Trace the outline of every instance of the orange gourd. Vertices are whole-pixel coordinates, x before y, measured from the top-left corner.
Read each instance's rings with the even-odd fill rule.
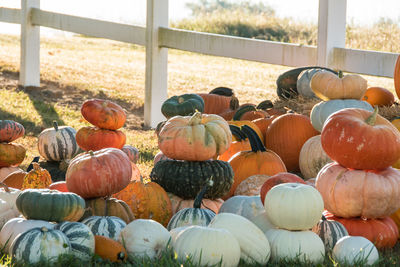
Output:
[[[33,169],[28,172],[25,176],[21,188],[22,190],[32,188],[41,189],[48,188],[48,187],[52,182],[50,174],[46,169],[41,168],[39,164],[35,162],[32,162],[33,168]]]
[[[81,111],[82,115],[87,121],[96,126],[103,129],[116,130],[122,127],[126,120],[126,115],[122,107],[117,104],[107,100],[99,99],[91,99],[84,102],[81,107]]]
[[[94,236],[95,240],[95,254],[101,257],[102,259],[109,260],[112,262],[121,262],[126,260],[128,255],[126,250],[122,244],[110,238],[104,236],[96,235]]]
[[[126,140],[125,134],[121,131],[117,130],[110,130],[86,126],[88,127],[83,127],[78,130],[76,134],[76,142],[83,150],[88,151],[90,150],[95,151],[105,148],[113,147],[114,148],[122,149],[125,144]]]
[[[385,106],[390,107],[394,102],[394,95],[390,91],[385,88],[379,87],[369,87],[365,93],[362,99],[372,105],[373,107],[378,106]]]
[[[26,153],[26,149],[21,145],[16,143],[0,143],[0,167],[2,167],[17,166],[21,164],[25,158]]]

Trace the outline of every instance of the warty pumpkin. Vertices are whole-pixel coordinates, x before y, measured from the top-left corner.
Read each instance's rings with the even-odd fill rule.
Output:
[[[0,143],[6,142],[8,143],[13,141],[21,137],[25,134],[25,130],[24,126],[19,123],[12,120],[0,120]]]
[[[84,102],[81,107],[81,112],[83,117],[90,123],[100,128],[105,129],[112,130],[116,130],[122,127],[126,120],[126,114],[120,105],[108,100],[98,99],[89,99]]]
[[[385,106],[389,107],[394,104],[394,100],[395,100],[393,93],[388,90],[388,89],[381,87],[369,87],[366,91],[362,99],[370,104],[374,107],[375,106]]]
[[[50,174],[46,169],[42,168],[41,168],[39,164],[35,162],[32,162],[32,167],[33,167],[25,176],[22,183],[21,189],[23,190],[32,188],[41,189],[47,188],[52,182]]]
[[[91,151],[96,151],[104,148],[111,147],[122,149],[125,144],[126,140],[126,135],[122,131],[116,130],[110,130],[87,126],[80,128],[76,134],[76,141],[80,148],[86,151],[93,150]]]
[[[17,166],[21,164],[25,158],[26,153],[26,149],[21,145],[16,143],[0,143],[0,167],[4,167]]]

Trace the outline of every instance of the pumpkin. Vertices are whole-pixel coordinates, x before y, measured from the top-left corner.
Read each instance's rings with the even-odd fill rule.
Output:
[[[332,161],[322,148],[321,139],[321,135],[317,135],[308,139],[304,144],[301,149],[299,159],[299,165],[301,173],[305,179],[315,178],[320,170],[328,163]]]
[[[319,71],[312,77],[310,85],[312,90],[315,94],[318,97],[325,101],[335,99],[355,99],[360,100],[366,91],[368,86],[367,87],[367,82],[362,76],[355,74],[349,75],[345,75],[341,72],[337,75],[327,71]]]
[[[156,165],[157,162],[161,160],[164,160],[171,159],[169,158],[162,153],[162,151],[159,151],[154,157],[153,161],[153,165]]]
[[[138,258],[136,257],[154,259],[159,257],[167,248],[168,243],[171,238],[171,236],[167,229],[157,222],[153,220],[149,219],[137,219],[128,224],[121,232],[118,239],[120,243],[124,244],[125,249],[126,248],[129,258]]]
[[[280,116],[273,121],[268,128],[265,137],[265,144],[266,148],[271,150],[278,154],[284,163],[289,172],[299,172],[299,157],[301,148],[307,140],[313,136],[318,135],[318,132],[313,127],[308,117],[300,114],[288,114],[290,113]]]
[[[400,117],[395,117],[391,122],[396,128],[397,129],[400,131]],[[400,157],[393,165],[392,163],[392,167],[395,168],[400,169]],[[1,173],[1,168],[0,171]]]
[[[400,206],[400,171],[392,168],[388,168],[381,171],[369,171],[348,169],[336,163],[328,163],[319,173],[316,180],[316,187],[323,197],[325,209],[340,217],[348,218],[361,216],[365,218],[377,218],[389,216],[395,212]]]
[[[399,230],[400,232],[400,210],[399,208],[396,212],[390,215],[390,218],[394,221],[397,226],[397,227]],[[399,236],[400,238],[400,233]]]
[[[219,229],[201,226],[191,226],[181,231],[173,243],[173,247],[179,261],[183,262],[190,258],[192,264],[207,266],[219,266],[223,267],[234,266],[238,266],[241,254],[241,249],[239,243],[232,233],[224,229]]]
[[[202,114],[197,112],[192,116],[176,116],[168,120],[161,130],[158,137],[158,144],[160,149],[167,157],[178,160],[199,161],[207,160],[222,154],[229,148],[232,140],[232,135],[228,124],[224,119],[217,115],[209,114]]]
[[[193,207],[194,203],[194,199],[187,199],[185,200],[171,193],[167,193],[169,198],[170,198],[172,206],[172,214],[174,214],[183,209]],[[212,211],[217,214],[221,206],[224,202],[221,198],[213,199],[207,199],[203,198],[200,207],[203,209],[207,209]]]
[[[320,193],[314,188],[308,185],[297,183],[283,183],[273,187],[268,192],[265,198],[264,205],[267,215],[271,222],[273,224],[280,228],[290,230],[306,230],[310,229],[318,223],[324,208],[324,203]]]
[[[239,105],[239,101],[236,97],[232,97],[230,101],[230,103],[229,108],[217,114],[226,120],[228,121],[232,120],[234,115],[235,115],[236,111],[240,106]]]
[[[227,161],[229,161],[230,158],[237,153],[241,151],[247,151],[251,149],[250,143],[246,135],[241,132],[239,127],[238,127],[234,125],[229,125],[229,127],[232,133],[233,137],[235,137],[236,141],[233,141],[230,145],[228,149],[222,154],[218,156],[218,160]]]
[[[121,150],[126,153],[131,162],[136,164],[139,159],[139,150],[137,148],[130,145],[124,145]]]
[[[55,120],[53,123],[53,128],[49,128],[42,131],[38,136],[38,150],[40,155],[48,161],[60,161],[66,159],[70,159],[74,157],[79,152],[79,148],[76,141],[76,130],[69,126],[61,126],[60,128]]]
[[[262,231],[255,225],[247,219],[241,216],[235,214],[227,213],[222,213],[215,216],[212,220],[209,225],[210,228],[225,229],[227,230],[238,240],[241,251],[241,257],[246,263],[253,264],[255,263],[263,265],[267,264],[270,256],[270,248],[269,243],[266,237]]]
[[[197,94],[203,99],[204,103],[204,113],[207,114],[219,114],[224,112],[229,109],[232,105],[232,101],[239,103],[238,102],[238,101],[236,97],[235,97],[232,89],[223,87],[219,87],[212,90],[207,94],[203,93]]]
[[[290,231],[282,229],[269,229],[266,233],[271,249],[271,258],[275,263],[284,260],[288,261],[293,260],[299,261],[307,265],[315,265],[322,262],[325,256],[325,247],[320,237],[312,231]]]
[[[85,218],[82,222],[82,223],[88,226],[94,235],[99,235],[107,237],[112,239],[117,240],[120,235],[120,233],[127,225],[121,218],[114,216],[91,216],[87,218]]]
[[[270,190],[275,186],[284,183],[297,183],[306,184],[303,179],[302,179],[298,176],[294,174],[286,172],[281,172],[270,177],[263,183],[261,187],[259,192],[261,201],[264,206],[265,197],[269,191]]]
[[[85,261],[89,261],[92,257],[94,253],[95,247],[95,240],[94,236],[89,227],[82,223],[78,222],[73,222],[65,221],[58,224],[54,227],[55,230],[59,230],[65,234],[69,241],[71,245],[71,254],[80,259]]]
[[[324,124],[326,120],[329,116],[337,111],[347,108],[357,108],[364,109],[369,111],[373,111],[373,107],[368,103],[364,101],[352,99],[337,99],[333,100],[327,101],[322,101],[313,106],[310,115],[311,122],[313,126],[317,131],[321,132]]]
[[[25,158],[26,152],[26,150],[22,145],[14,143],[0,143],[0,167],[4,167],[17,166],[21,164]]]
[[[171,218],[172,214],[172,207],[171,202],[165,190],[157,183],[142,179],[138,181],[131,181],[130,184],[121,191],[113,195],[113,197],[120,199],[126,202],[132,211],[135,218],[138,219],[152,219],[166,226]]]
[[[100,197],[98,198],[93,198],[85,200],[86,207],[85,212],[81,218],[82,220],[91,216],[113,216],[117,217],[121,219],[125,222],[128,223],[135,219],[135,217],[129,205],[122,200],[106,197],[107,198]]]
[[[337,112],[331,115],[326,121],[321,134],[321,141],[323,149],[331,159],[348,168],[366,170],[382,170],[392,165],[399,158],[400,152],[400,132],[387,120],[378,114],[376,108],[373,113],[362,109],[349,108]]]
[[[19,172],[23,172],[23,170],[21,168],[17,167],[9,166],[11,167],[0,167],[0,182],[3,182],[8,175],[12,173],[17,171]]]
[[[120,149],[125,145],[126,139],[126,135],[122,131],[116,130],[111,130],[103,129],[95,127],[91,127],[87,126],[89,127],[84,127],[80,128],[76,134],[76,141],[80,148],[86,151],[90,150],[95,151],[99,150],[103,148],[112,147]]]
[[[58,190],[40,189],[28,189],[21,192],[16,199],[16,205],[18,209],[25,218],[30,219],[53,221],[57,222],[66,221],[78,221],[84,213],[85,205],[84,199],[73,193],[59,192]]]
[[[24,126],[19,123],[12,120],[0,120],[0,143],[6,142],[7,143],[12,142],[17,139],[21,137],[25,134],[25,130]]]
[[[269,117],[269,113],[261,109],[257,109],[256,107],[251,105],[246,105],[248,106],[243,106],[238,108],[235,113],[233,117],[233,120],[237,121],[242,120],[247,120],[251,121],[256,119]]]
[[[202,97],[196,94],[184,94],[177,96],[173,96],[168,99],[164,101],[161,107],[161,113],[168,119],[177,115],[184,116],[188,116],[193,115],[196,111],[200,112],[204,112],[204,101]]]
[[[389,107],[393,105],[395,100],[393,93],[388,90],[388,89],[381,87],[369,87],[362,98],[362,100],[367,102],[373,106],[373,107],[378,106],[385,106]]]
[[[7,221],[20,215],[19,211],[16,209],[15,208],[15,204],[11,203],[9,203],[1,199],[0,200],[0,229],[2,228]]]
[[[179,211],[173,215],[167,226],[168,230],[184,226],[196,225],[207,226],[214,217],[216,213],[211,210],[207,209],[202,209],[201,204],[205,193],[208,187],[207,183],[196,197],[193,203],[193,208],[185,208]]]
[[[333,249],[332,253],[333,259],[341,264],[344,264],[352,266],[357,265],[372,265],[379,261],[379,254],[377,249],[372,242],[365,238],[361,236],[345,236],[338,241]]]
[[[115,103],[107,100],[99,99],[89,99],[84,102],[81,107],[81,112],[83,117],[90,123],[100,128],[105,129],[112,130],[116,130],[122,127],[126,120],[126,114],[122,107]]]
[[[18,189],[21,189],[24,181],[24,179],[27,173],[21,169],[11,173],[4,179],[3,183],[10,187]]]
[[[127,155],[119,149],[113,148],[105,148],[94,152],[89,152],[81,154],[72,159],[67,170],[66,177],[67,188],[71,192],[76,193],[84,198],[91,198],[109,196],[120,191],[128,185],[132,176],[132,165]]]
[[[344,225],[341,223],[337,221],[331,219],[327,220],[325,216],[323,214],[321,219],[312,229],[313,232],[319,235],[319,236],[322,240],[325,246],[326,251],[331,251],[339,239],[345,236],[349,235],[349,234]]]
[[[394,77],[393,75],[394,81],[394,86],[396,93],[397,97],[400,98],[400,56],[398,56],[396,62],[394,69]]]
[[[94,236],[95,242],[95,254],[105,260],[109,260],[112,262],[121,262],[126,260],[128,255],[125,248],[124,247],[121,243],[110,238],[105,237],[105,236],[96,235]]]
[[[271,116],[263,118],[259,118],[251,121],[260,129],[260,130],[264,137],[269,126],[275,118],[276,118],[280,115],[271,115]]]
[[[231,213],[239,215],[245,217],[251,221],[257,216],[265,211],[264,207],[260,200],[259,196],[233,196],[225,201],[221,206],[219,213]]]
[[[61,192],[69,192],[65,181],[60,181],[58,182],[57,182],[50,184],[48,188],[53,190],[57,190]]]
[[[241,120],[237,121],[233,120],[228,122],[229,125],[233,125],[239,127],[239,128],[245,125],[246,125],[253,129],[257,134],[262,143],[264,144],[264,135],[255,123],[249,120]],[[236,137],[234,135],[232,139],[233,141],[237,141]]]
[[[11,204],[16,208],[16,200],[19,195],[22,192],[18,189],[12,188],[3,183],[0,183],[0,199],[1,199]]]
[[[208,182],[211,177],[213,181],[213,185],[209,187],[204,197],[212,199],[220,198],[228,192],[233,183],[233,170],[231,166],[228,162],[218,160],[196,161],[186,161],[164,160],[156,163],[150,174],[151,181],[156,182],[167,191],[184,199],[194,199],[198,192],[203,188],[204,184]]]
[[[21,189],[23,190],[32,188],[41,189],[47,188],[52,182],[51,177],[49,173],[46,169],[42,168],[41,168],[39,164],[35,162],[32,163],[33,169],[28,172],[24,177]]]
[[[270,176],[260,174],[262,175],[253,175],[247,178],[240,183],[237,187],[234,193],[234,195],[246,195],[251,196],[260,195],[260,191],[262,186],[265,182],[267,180],[271,177]]]
[[[267,230],[274,229],[277,227],[271,223],[266,213],[264,209],[264,211],[260,213],[256,216],[250,219],[252,220],[249,220],[253,223],[265,234]]]
[[[245,124],[242,128],[243,133],[247,135],[250,142],[251,147],[251,151],[242,151],[234,155],[228,162],[232,167],[234,174],[234,182],[228,193],[224,197],[224,199],[227,199],[233,195],[237,187],[242,181],[251,176],[258,174],[273,175],[277,173],[286,171],[285,165],[279,156],[274,152],[265,148],[261,141],[253,130]]]
[[[315,98],[316,96],[312,90],[310,85],[312,77],[318,72],[323,70],[319,68],[312,68],[314,69],[310,69],[304,70],[299,74],[296,85],[297,91],[300,96],[302,96],[310,98]]]

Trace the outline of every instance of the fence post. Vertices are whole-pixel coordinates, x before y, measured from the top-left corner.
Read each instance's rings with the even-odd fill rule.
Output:
[[[332,54],[334,46],[335,47],[345,48],[346,28],[346,16],[347,0],[319,0],[318,28],[317,51],[317,62],[319,66],[329,67],[330,63],[330,57]]]
[[[159,47],[159,27],[168,27],[169,16],[168,15],[168,0],[147,0],[146,44],[146,65],[145,88],[144,119],[145,125],[155,128],[159,122],[166,119],[161,112],[161,106],[163,101],[167,99],[167,69],[168,49]]]
[[[31,20],[31,12],[32,8],[40,8],[40,0],[21,0],[21,36],[20,40],[21,44],[20,52],[21,50],[20,59],[20,69],[19,84],[25,87],[30,86],[40,87],[40,26],[32,25]]]

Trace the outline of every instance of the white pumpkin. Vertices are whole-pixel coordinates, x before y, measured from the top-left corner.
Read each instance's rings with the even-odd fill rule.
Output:
[[[23,233],[28,230],[38,227],[45,227],[48,229],[53,229],[55,225],[46,221],[40,220],[27,220],[24,218],[13,218],[5,223],[3,227],[0,232],[0,247],[5,248],[4,251],[10,254],[11,252],[9,249],[16,236]]]
[[[227,229],[238,241],[240,246],[241,252],[241,258],[247,263],[252,264],[257,263],[262,265],[266,265],[270,257],[270,246],[268,241],[266,237],[263,232],[257,226],[247,219],[239,215],[234,214],[230,213],[218,213],[212,220],[209,225],[210,228]]]
[[[133,258],[136,257],[148,257],[154,259],[158,257],[167,247],[167,245],[171,237],[171,235],[167,229],[159,223],[153,220],[149,219],[137,219],[128,224],[121,232],[118,240],[123,244],[127,251],[129,257]]]
[[[20,214],[18,210],[18,209],[15,208],[15,205],[13,205],[1,199],[0,200],[0,230],[6,222],[11,219],[19,216]]]
[[[323,243],[321,239],[318,235],[311,231],[290,231],[282,229],[271,229],[266,232],[266,235],[270,243],[271,249],[271,258],[273,261],[288,260],[298,260],[305,263],[311,263],[315,264],[319,263],[323,261],[325,256],[325,248]]]
[[[379,254],[377,249],[372,242],[365,238],[360,236],[345,236],[338,240],[336,244],[333,249],[332,253],[334,260],[342,264],[355,265],[359,266],[362,265],[371,265],[379,260]]]
[[[283,183],[273,187],[266,195],[264,203],[266,213],[272,224],[273,224],[280,228],[290,230],[306,230],[310,229],[318,223],[322,215],[324,204],[321,194],[313,186],[297,183]]]
[[[257,227],[261,229],[264,233],[268,230],[272,229],[276,229],[276,226],[271,223],[265,211],[252,218],[251,220]]]
[[[182,226],[180,227],[179,227],[172,229],[169,231],[171,236],[171,245],[173,246],[174,243],[181,232],[187,228],[191,226]]]
[[[9,187],[3,183],[0,183],[0,199],[1,199],[8,203],[16,208],[16,200],[21,191],[18,189],[13,188]]]
[[[299,159],[299,164],[300,170],[305,180],[316,177],[319,171],[328,163],[332,161],[322,148],[321,139],[321,135],[317,135],[308,139],[303,145],[300,152]]]
[[[263,205],[259,196],[234,196],[225,201],[221,206],[218,213],[232,213],[240,215],[250,220],[256,216],[264,211]]]
[[[239,243],[235,237],[227,230],[223,229],[219,229],[201,226],[191,226],[182,231],[177,237],[173,245],[174,250],[178,256],[178,260],[182,262],[186,261],[189,256],[193,265],[207,266],[235,267],[239,264],[241,252]]]

